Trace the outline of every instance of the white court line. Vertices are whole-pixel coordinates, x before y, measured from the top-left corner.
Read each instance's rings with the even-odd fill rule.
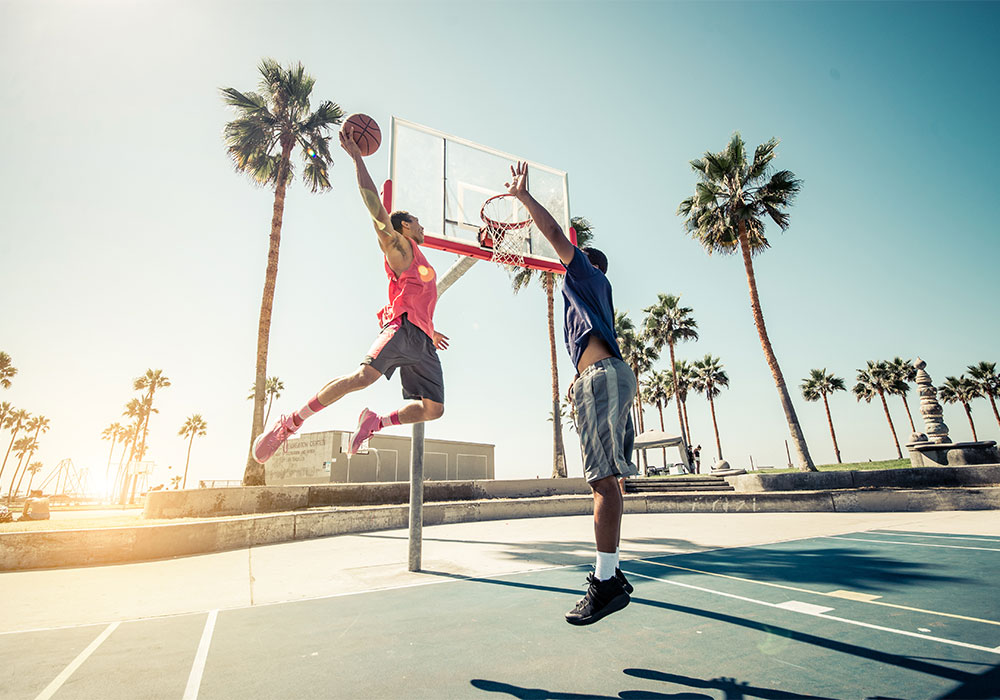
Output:
[[[218,610],[210,610],[208,615],[199,645],[183,696],[183,700],[196,700],[204,671],[218,613]]]
[[[891,633],[945,644],[1000,655],[1000,647],[993,648],[917,633],[882,626],[815,612],[810,612],[803,609],[790,611],[801,614]],[[628,574],[673,585],[743,601],[767,607],[789,611],[783,604],[775,604],[738,595],[646,575],[637,572],[629,571]]]
[[[906,542],[898,541],[855,538],[835,535],[833,536],[818,536],[823,538],[841,540],[867,542],[875,543],[896,544],[910,546],[973,550],[1000,552],[1000,548],[992,548],[976,547],[957,545],[950,545],[923,543]]]
[[[953,540],[968,540],[993,543],[1000,543],[1000,537],[993,538],[986,536],[939,535],[912,533],[913,532],[904,532],[885,530],[868,530],[864,534],[873,534],[910,537],[933,538]]]
[[[36,698],[36,700],[49,700],[62,686],[69,678],[86,660],[111,634],[119,625],[119,622],[113,622],[60,673]]]

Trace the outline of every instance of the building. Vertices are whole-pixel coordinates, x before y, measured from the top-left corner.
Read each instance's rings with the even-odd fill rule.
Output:
[[[353,483],[409,481],[411,437],[377,434],[369,440],[369,453],[349,456],[342,451],[350,432],[336,430],[302,434],[289,440],[267,463],[266,472],[268,485],[292,485],[326,483]],[[495,478],[494,445],[424,438],[424,480],[466,480]]]

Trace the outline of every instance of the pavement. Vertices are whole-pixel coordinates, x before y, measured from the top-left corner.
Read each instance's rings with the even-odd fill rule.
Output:
[[[662,513],[625,515],[621,563],[636,587],[632,605],[590,628],[572,628],[561,617],[583,593],[582,581],[594,557],[592,517],[574,516],[458,523],[424,527],[422,572],[407,572],[407,531],[394,530],[329,537],[144,563],[0,573],[0,698],[207,698],[406,697],[630,698],[993,697],[989,688],[1000,688],[1000,604],[994,592],[1000,569],[1000,519],[993,510],[898,513]]]

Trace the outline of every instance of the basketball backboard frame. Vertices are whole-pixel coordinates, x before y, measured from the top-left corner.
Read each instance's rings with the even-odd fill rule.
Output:
[[[552,215],[575,244],[576,238],[570,224],[568,177],[566,172],[486,146],[393,116],[390,127],[390,176],[383,188],[383,203],[388,211],[403,209],[418,217],[424,227],[424,246],[488,261],[493,257],[493,249],[479,244],[480,212],[483,203],[491,196],[505,192],[504,183],[510,181],[510,166],[522,160],[528,164],[528,189]],[[525,241],[523,267],[562,274],[565,270],[554,250],[533,223]]]

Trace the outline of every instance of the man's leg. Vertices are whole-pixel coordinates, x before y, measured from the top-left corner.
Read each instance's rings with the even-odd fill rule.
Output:
[[[393,425],[412,424],[439,419],[444,413],[444,404],[426,398],[409,402],[394,412],[381,416],[366,408],[360,414],[357,427],[350,440],[349,453],[354,454],[359,450],[364,441],[383,428]]]
[[[613,553],[617,552],[619,544],[623,506],[623,500],[616,476],[610,476],[598,480],[590,484],[594,495],[594,516],[595,538],[598,552]]]
[[[364,363],[353,373],[339,377],[331,381],[303,406],[290,416],[281,416],[273,426],[258,437],[253,446],[253,454],[256,461],[262,464],[266,463],[286,440],[299,429],[306,419],[335,402],[347,394],[369,386],[382,376],[380,371]]]

